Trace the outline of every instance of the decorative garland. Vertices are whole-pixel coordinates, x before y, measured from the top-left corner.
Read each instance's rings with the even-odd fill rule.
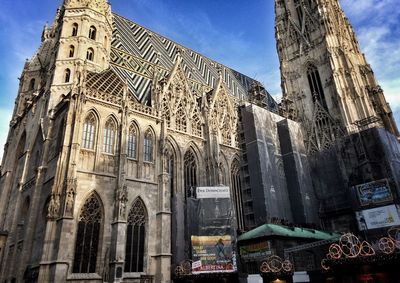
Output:
[[[284,260],[278,256],[274,255],[270,256],[266,259],[266,260],[261,263],[260,268],[260,272],[264,274],[270,273],[271,274],[289,273],[293,272],[293,264],[288,260]]]
[[[193,274],[192,273],[192,261],[190,260],[185,260],[181,262],[180,263],[180,264],[176,266],[175,270],[174,271],[175,275],[178,277],[189,275]]]
[[[380,238],[374,245],[366,241],[361,242],[359,238],[352,233],[348,233],[341,236],[338,243],[334,243],[330,245],[326,258],[321,260],[321,266],[324,270],[328,270],[331,268],[328,262],[333,262],[341,260],[361,258],[366,258],[376,256],[380,256],[380,258],[385,255],[387,256],[395,253],[396,249],[400,250],[400,226],[394,226],[387,231],[388,236]]]

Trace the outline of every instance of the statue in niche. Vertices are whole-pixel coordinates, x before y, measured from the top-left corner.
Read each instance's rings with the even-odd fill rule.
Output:
[[[60,206],[60,195],[57,193],[53,193],[51,196],[51,197],[48,208],[48,213],[47,217],[51,219],[54,219],[58,217]]]
[[[125,218],[126,216],[126,204],[128,200],[127,195],[128,195],[127,191],[127,187],[125,183],[117,192],[117,203],[119,207],[118,212],[118,217]]]
[[[76,192],[76,179],[67,179],[65,182],[66,191],[65,210],[65,216],[73,216],[73,211],[75,198]]]

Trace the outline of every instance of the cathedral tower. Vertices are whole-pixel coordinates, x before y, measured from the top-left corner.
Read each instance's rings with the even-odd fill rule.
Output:
[[[372,70],[361,51],[353,30],[340,5],[338,0],[329,1],[323,0],[275,0],[277,48],[280,62],[283,95],[282,106],[283,114],[290,118],[303,122],[309,140],[308,149],[312,151],[329,147],[336,137],[344,133],[350,133],[372,127],[383,126],[391,133],[399,135],[389,106],[386,102],[381,89],[377,83]]]
[[[60,89],[64,93],[66,88],[70,88],[80,80],[80,75],[85,64],[85,70],[99,72],[109,68],[109,56],[111,47],[112,27],[112,17],[111,8],[106,0],[86,0],[82,1],[76,0],[65,0],[62,8],[59,12],[57,23],[59,30],[59,42],[58,51],[55,58],[54,78],[52,84],[52,91],[57,93]]]

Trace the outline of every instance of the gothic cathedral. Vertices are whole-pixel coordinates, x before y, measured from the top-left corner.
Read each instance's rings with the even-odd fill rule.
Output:
[[[195,197],[195,187],[229,187],[232,210],[232,229],[238,234],[278,218],[289,222],[319,224],[318,201],[313,189],[316,185],[306,155],[330,148],[340,136],[374,127],[383,128],[394,135],[398,135],[391,111],[357,42],[353,31],[336,0],[276,0],[276,38],[281,67],[283,99],[279,106],[261,83],[114,13],[106,0],[64,0],[52,24],[44,27],[41,44],[36,54],[24,65],[1,166],[0,189],[0,282],[171,282],[175,266],[181,262],[190,259],[190,231],[191,219],[188,202]]]

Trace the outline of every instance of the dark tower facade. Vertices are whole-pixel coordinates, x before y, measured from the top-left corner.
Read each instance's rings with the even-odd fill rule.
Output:
[[[277,49],[280,61],[283,97],[282,106],[283,115],[302,122],[308,137],[308,151],[312,152],[330,147],[337,137],[347,133],[352,133],[372,127],[382,127],[398,137],[398,131],[390,107],[384,97],[383,92],[376,80],[372,70],[360,48],[354,32],[338,1],[314,0],[275,0]]]

